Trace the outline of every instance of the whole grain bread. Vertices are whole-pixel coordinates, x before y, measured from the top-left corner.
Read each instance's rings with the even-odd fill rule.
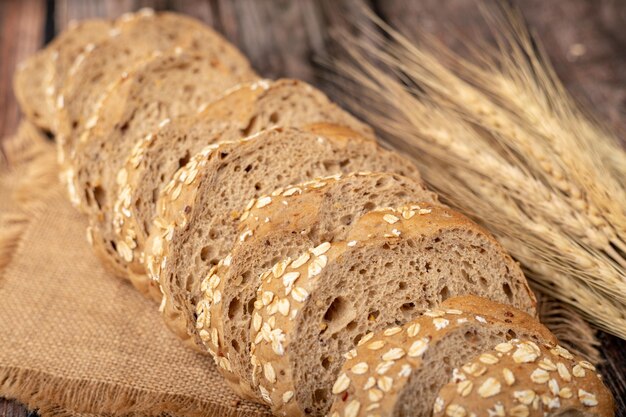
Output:
[[[202,335],[204,344],[219,364],[226,357],[230,366],[219,368],[233,389],[243,396],[251,398],[257,397],[254,392],[245,392],[248,384],[239,382],[251,375],[249,328],[257,290],[260,284],[260,275],[282,259],[297,255],[324,242],[344,241],[350,228],[363,214],[376,209],[393,206],[400,206],[415,201],[437,202],[437,196],[426,189],[422,183],[392,173],[354,173],[315,180],[283,189],[276,190],[270,195],[260,197],[250,202],[240,218],[239,232],[250,231],[251,235],[248,239],[235,242],[231,251],[224,260],[219,262],[215,275],[221,277],[216,288],[211,288],[208,281],[203,284],[210,290],[197,305],[197,335]],[[222,302],[210,304],[210,293],[220,291]]]
[[[29,121],[44,130],[51,131],[54,109],[49,107],[46,98],[46,88],[45,86],[51,65],[50,54],[48,50],[41,50],[27,59],[18,66],[13,79],[13,89],[17,100],[21,110]]]
[[[451,376],[450,380],[440,391],[434,403],[432,416],[437,417],[446,415],[456,417],[476,415],[487,413],[494,416],[535,417],[573,415],[588,417],[592,416],[613,417],[615,412],[614,402],[611,394],[592,364],[572,354],[562,347],[549,343],[536,343],[526,340],[514,340],[497,345],[493,350],[484,351],[462,366],[459,372]]]
[[[292,415],[324,416],[331,406],[330,388],[338,375],[344,360],[340,353],[350,351],[366,333],[405,323],[454,296],[472,294],[515,306],[531,314],[535,314],[535,300],[520,269],[489,234],[463,216],[450,209],[425,203],[419,203],[393,210],[386,209],[365,214],[356,223],[343,242],[324,243],[297,258],[284,260],[263,274],[252,314],[252,325],[250,329],[252,374],[248,382],[277,413],[287,412]],[[221,296],[212,295],[211,304],[221,301]]]
[[[429,417],[432,412],[438,390],[445,385],[452,374],[456,380],[468,380],[472,375],[484,372],[489,363],[497,362],[502,355],[497,352],[478,357],[481,353],[494,348],[498,350],[513,349],[511,343],[521,337],[527,339],[529,348],[545,343],[556,344],[556,339],[548,330],[532,317],[508,305],[497,303],[484,298],[472,296],[462,296],[448,299],[435,309],[429,310],[401,327],[394,326],[363,336],[359,341],[356,348],[345,353],[346,360],[331,389],[333,403],[329,416],[366,416],[373,413],[381,417],[402,416]],[[476,364],[469,367],[463,366],[468,360],[477,358]],[[461,387],[468,389],[465,383]]]
[[[112,86],[95,117],[93,126],[87,129],[76,146],[74,189],[81,191],[84,196],[82,207],[89,214],[93,243],[106,266],[121,277],[126,276],[126,263],[133,260],[131,248],[135,245],[132,235],[125,240],[116,240],[112,224],[114,203],[117,195],[118,183],[124,184],[127,172],[122,165],[137,142],[145,140],[158,125],[168,124],[170,119],[195,110],[203,103],[211,101],[220,96],[225,88],[257,78],[252,71],[232,71],[212,54],[190,54],[179,51],[172,54],[160,55],[140,66]]]
[[[112,21],[100,19],[89,19],[78,22],[71,23],[68,28],[56,37],[49,45],[46,49],[50,55],[51,64],[49,66],[45,87],[46,106],[50,111],[52,118],[50,122],[52,131],[56,132],[56,117],[58,93],[62,90],[71,67],[79,55],[89,49],[94,45],[115,34],[115,30]]]
[[[200,22],[187,16],[168,12],[156,13],[149,9],[145,9],[137,13],[126,15],[115,21],[113,29],[105,40],[89,45],[75,60],[68,72],[67,79],[59,93],[57,115],[57,138],[64,161],[73,159],[75,151],[74,147],[85,129],[92,127],[95,122],[94,113],[102,104],[102,99],[107,92],[110,85],[129,72],[137,65],[150,58],[156,53],[169,53],[178,47],[191,53],[198,52],[213,56],[234,73],[250,71],[248,62],[242,54],[218,34]],[[63,164],[64,181],[75,173]],[[81,202],[79,192],[72,194],[75,205]]]
[[[26,117],[41,129],[50,132],[55,132],[56,108],[56,92],[63,83],[70,66],[79,53],[90,43],[99,41],[107,35],[112,23],[108,21],[97,19],[91,19],[79,22],[73,22],[45,48],[26,60],[17,70],[14,77],[14,91],[19,104]]]
[[[146,266],[150,274],[158,279],[165,296],[166,319],[174,330],[184,328],[188,334],[194,334],[196,322],[196,304],[201,295],[200,284],[207,274],[228,252],[236,239],[246,240],[250,233],[238,235],[237,226],[239,217],[247,202],[276,189],[312,178],[340,173],[369,170],[393,172],[419,180],[419,175],[412,163],[396,154],[381,148],[372,140],[363,138],[349,128],[328,124],[319,124],[305,128],[275,128],[263,131],[244,140],[210,145],[176,173],[173,180],[165,187],[159,197],[153,231],[146,246]],[[172,319],[177,317],[180,323],[172,323]]]
[[[373,137],[371,130],[329,100],[322,92],[303,82],[295,80],[284,79],[276,81],[263,80],[240,85],[221,98],[204,106],[199,113],[175,119],[144,140],[138,141],[125,162],[125,174],[120,177],[119,191],[114,205],[113,224],[115,235],[113,242],[126,241],[132,252],[132,260],[127,266],[131,281],[141,291],[145,293],[152,289],[143,264],[144,246],[155,214],[156,200],[160,191],[172,178],[173,174],[203,147],[219,141],[236,140],[273,126],[296,127],[314,123],[327,122],[346,126],[369,137]],[[160,293],[153,293],[160,297]]]

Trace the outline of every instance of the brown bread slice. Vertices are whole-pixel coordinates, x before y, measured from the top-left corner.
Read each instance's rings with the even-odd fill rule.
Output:
[[[54,109],[49,106],[46,100],[46,82],[51,66],[51,56],[48,50],[41,50],[36,53],[23,62],[19,64],[15,72],[13,80],[13,88],[15,96],[22,111],[26,117],[35,125],[47,131],[51,131],[52,126],[53,112]]]
[[[57,105],[56,93],[62,84],[69,69],[74,60],[87,44],[99,41],[106,37],[111,26],[109,21],[97,19],[90,19],[70,24],[66,30],[61,33],[45,48],[26,60],[17,70],[14,77],[14,91],[19,104],[26,117],[43,130],[55,132],[56,109]]]
[[[275,125],[296,127],[314,123],[327,122],[347,126],[369,137],[373,137],[373,131],[333,103],[320,91],[301,81],[284,79],[276,81],[263,80],[238,86],[223,97],[209,104],[199,113],[176,119],[142,141],[138,141],[125,163],[125,174],[121,175],[122,181],[114,208],[114,242],[125,241],[132,248],[132,261],[128,265],[130,279],[138,289],[145,293],[150,289],[150,282],[142,262],[144,245],[155,214],[156,198],[161,190],[172,178],[175,171],[205,146],[222,140],[236,140]]]
[[[445,385],[452,374],[456,380],[472,379],[471,374],[484,372],[489,363],[497,362],[501,356],[500,351],[513,351],[512,343],[520,337],[530,340],[525,347],[533,351],[538,344],[549,343],[555,346],[556,340],[549,330],[532,317],[507,305],[494,302],[484,298],[472,296],[460,296],[446,300],[436,309],[428,311],[400,327],[394,326],[369,334],[360,339],[356,348],[345,353],[346,360],[331,389],[333,403],[329,416],[366,416],[373,413],[381,417],[401,416],[428,417],[432,414],[438,390]],[[463,367],[465,362],[494,347],[498,350],[492,354],[480,357],[472,367]],[[478,388],[463,384],[463,393]]]
[[[203,103],[213,100],[221,95],[224,89],[257,77],[253,72],[233,72],[210,54],[189,54],[181,51],[170,55],[161,55],[147,62],[112,86],[95,117],[96,121],[76,145],[77,157],[74,163],[76,171],[74,188],[84,193],[83,208],[89,214],[93,245],[105,264],[119,276],[126,276],[125,262],[132,261],[132,251],[133,241],[115,241],[112,223],[114,202],[117,194],[117,182],[123,183],[127,172],[122,169],[122,165],[136,143],[143,140],[160,124],[167,124],[170,119],[197,109]]]
[[[225,357],[230,364],[219,368],[231,386],[243,396],[255,398],[255,393],[245,392],[247,384],[238,382],[243,378],[247,379],[252,370],[249,358],[249,332],[251,316],[260,280],[259,276],[278,261],[290,256],[295,256],[326,241],[331,242],[344,240],[352,224],[369,211],[386,207],[403,205],[416,201],[438,202],[436,195],[426,189],[420,182],[391,173],[355,173],[346,175],[320,179],[273,192],[271,196],[263,196],[249,203],[250,208],[241,215],[240,232],[251,231],[253,235],[246,240],[235,242],[226,262],[220,261],[214,275],[221,277],[218,286],[209,290],[197,308],[199,334],[204,336],[203,342],[219,364]],[[220,291],[222,302],[211,305],[209,294]],[[208,280],[204,285],[209,287]]]
[[[85,51],[85,48],[90,49],[96,44],[108,38],[116,33],[112,21],[99,19],[89,19],[70,24],[67,29],[57,36],[46,49],[51,56],[51,63],[46,83],[46,106],[50,109],[53,116],[52,124],[51,128],[53,132],[56,130],[55,124],[56,120],[57,102],[58,93],[62,90],[71,67],[79,55]]]
[[[412,320],[427,309],[435,307],[448,298],[459,295],[477,295],[512,305],[532,314],[535,310],[535,300],[520,269],[492,236],[463,216],[450,209],[425,203],[420,203],[406,207],[369,212],[360,218],[343,242],[326,243],[308,251],[294,261],[287,259],[263,274],[254,307],[250,332],[252,364],[255,370],[248,382],[280,414],[287,406],[291,415],[298,413],[321,416],[328,412],[331,402],[330,389],[338,374],[344,359],[340,354],[351,350],[366,333]],[[221,297],[214,294],[208,301],[212,304],[218,302]],[[289,391],[294,391],[294,397],[285,402],[281,399],[290,397]]]
[[[166,319],[173,329],[185,329],[187,334],[194,334],[196,321],[195,312],[200,295],[200,285],[210,269],[227,254],[236,239],[247,239],[248,233],[238,237],[237,227],[240,214],[250,199],[269,193],[277,188],[317,177],[362,170],[390,171],[419,180],[419,174],[412,163],[396,154],[381,148],[372,140],[362,138],[350,129],[336,125],[323,124],[302,128],[275,128],[261,132],[242,141],[210,145],[176,173],[173,180],[164,188],[158,200],[155,227],[146,246],[146,266],[152,277],[158,277],[166,299],[165,305]]]
[[[572,354],[564,348],[550,344],[534,344],[529,341],[512,340],[508,343],[498,345],[491,351],[485,351],[461,367],[457,374],[451,376],[450,381],[440,391],[435,401],[432,412],[433,417],[448,416],[454,417],[488,414],[496,416],[529,417],[560,416],[613,417],[615,413],[615,405],[611,394],[592,364]],[[410,396],[405,392],[399,400],[409,399],[402,410],[416,404],[419,392],[410,386]],[[423,416],[431,416],[431,410],[424,410]],[[396,415],[419,415],[417,414],[392,414]]]
[[[77,57],[70,69],[58,99],[57,134],[63,159],[71,160],[74,156],[74,147],[83,131],[94,123],[93,113],[101,104],[101,99],[106,92],[110,84],[116,82],[120,76],[128,72],[136,65],[148,59],[158,52],[167,53],[177,48],[192,52],[200,52],[215,57],[235,73],[239,71],[249,72],[249,64],[245,57],[218,34],[195,19],[178,14],[165,12],[159,14],[147,9],[134,14],[125,15],[116,21],[110,37],[92,45]]]

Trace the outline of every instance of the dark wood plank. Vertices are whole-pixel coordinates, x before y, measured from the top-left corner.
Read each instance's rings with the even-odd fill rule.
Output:
[[[611,0],[580,0],[558,1],[530,0],[509,0],[520,10],[545,49],[558,75],[575,98],[580,101],[615,129],[625,141],[626,125],[626,48],[626,2]],[[489,37],[490,31],[481,18],[477,0],[426,0],[416,1],[394,0],[380,0],[375,2],[380,15],[395,26],[404,28],[409,32],[415,29],[432,33],[455,50],[461,50],[463,41],[478,36]]]
[[[20,404],[16,402],[12,401],[8,401],[0,399],[0,416],[5,417],[25,417],[30,415],[27,409]]]
[[[39,49],[44,44],[44,35],[46,4],[45,0],[10,0],[0,2],[0,137],[12,134],[16,129],[21,115],[12,89],[12,76],[18,64]]]

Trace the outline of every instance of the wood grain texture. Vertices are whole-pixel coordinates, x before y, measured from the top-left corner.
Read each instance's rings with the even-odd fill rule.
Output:
[[[16,132],[20,116],[16,100],[12,90],[12,76],[18,64],[31,55],[43,45],[44,39],[46,4],[44,0],[9,0],[0,2],[0,137]]]
[[[270,78],[293,77],[324,86],[317,72],[316,57],[326,57],[329,46],[327,39],[331,29],[357,17],[357,0],[134,0],[0,0],[0,138],[14,131],[20,117],[11,87],[11,77],[17,63],[32,53],[44,43],[46,13],[53,26],[49,28],[50,35],[63,30],[70,21],[92,17],[112,17],[143,7],[152,7],[158,10],[175,10],[195,16],[220,31],[246,54],[260,74]],[[518,6],[545,47],[559,75],[573,95],[620,132],[622,139],[626,139],[626,53],[626,3],[622,0],[579,0],[557,1],[533,0],[508,0]],[[486,33],[474,0],[371,0],[367,1],[379,15],[392,24],[410,30],[416,27],[429,31],[454,48],[459,47],[458,39]],[[618,416],[626,417],[626,348],[622,340],[602,333],[600,339],[606,362],[601,369],[618,402]],[[29,415],[25,408],[13,402],[0,399],[0,417],[21,417]]]

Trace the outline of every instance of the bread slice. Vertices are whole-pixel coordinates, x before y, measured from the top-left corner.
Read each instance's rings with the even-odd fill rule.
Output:
[[[15,72],[13,80],[13,88],[15,96],[22,111],[26,117],[35,125],[47,131],[51,131],[53,115],[53,109],[48,106],[46,101],[45,86],[47,76],[51,63],[51,56],[47,50],[39,51],[20,64]]]
[[[114,27],[107,39],[89,46],[76,59],[71,67],[58,99],[57,128],[57,135],[64,158],[70,160],[74,158],[75,145],[83,131],[93,125],[95,120],[92,116],[101,103],[101,99],[107,91],[108,87],[138,64],[158,53],[168,53],[178,48],[191,52],[200,52],[217,58],[234,73],[250,71],[248,62],[242,54],[215,32],[198,21],[189,17],[173,13],[155,13],[149,9],[145,9],[135,14],[126,15],[116,21]],[[72,196],[74,202],[81,203],[79,192]],[[72,176],[71,172],[64,172],[65,176]]]
[[[14,91],[19,104],[26,117],[41,129],[50,132],[55,132],[56,108],[56,92],[63,82],[71,64],[85,46],[93,42],[97,42],[106,36],[111,26],[110,22],[98,19],[92,19],[72,24],[60,34],[45,48],[29,58],[17,68],[14,78]]]
[[[245,392],[248,384],[239,382],[251,375],[249,328],[257,290],[261,282],[260,275],[282,259],[295,256],[324,242],[344,241],[351,226],[364,214],[373,210],[391,206],[398,206],[417,201],[437,202],[437,197],[420,182],[391,173],[354,173],[346,175],[325,178],[274,191],[271,196],[262,196],[247,205],[252,207],[241,215],[240,232],[250,231],[251,235],[248,239],[235,242],[226,262],[220,261],[214,274],[221,278],[216,288],[211,288],[208,281],[204,284],[209,290],[197,307],[198,323],[198,335],[202,334],[207,348],[218,361],[228,358],[229,367],[219,367],[231,386],[244,397],[255,398],[255,393]],[[220,291],[222,302],[210,304],[210,293]]]
[[[410,321],[427,309],[435,307],[450,297],[469,294],[487,297],[519,308],[531,314],[535,314],[535,300],[520,269],[493,237],[466,218],[450,209],[421,202],[406,207],[376,211],[364,214],[350,231],[343,242],[324,243],[292,260],[285,260],[263,274],[254,307],[250,331],[251,359],[254,371],[248,382],[278,414],[288,410],[290,414],[326,415],[331,403],[330,389],[343,363],[341,353],[349,351],[366,333]],[[221,295],[214,295],[208,300],[212,304],[221,302]],[[295,396],[289,400],[291,390]]]
[[[104,99],[96,117],[93,127],[87,129],[76,147],[77,155],[74,165],[76,170],[74,189],[84,191],[83,209],[89,214],[93,235],[93,245],[101,247],[96,252],[105,255],[102,260],[122,277],[126,275],[125,262],[132,261],[133,239],[115,241],[112,223],[114,202],[117,194],[117,182],[123,183],[126,172],[122,165],[136,143],[143,140],[160,124],[166,124],[170,119],[189,112],[195,112],[199,106],[220,96],[225,88],[257,78],[253,72],[234,72],[211,54],[190,54],[180,51],[168,55],[161,55],[147,62],[116,83]]]
[[[209,104],[199,113],[176,119],[142,141],[138,141],[125,163],[126,174],[122,175],[117,200],[114,205],[114,242],[125,241],[132,249],[132,262],[128,263],[129,274],[136,287],[144,293],[151,287],[142,261],[144,246],[155,214],[156,198],[161,190],[172,178],[175,171],[205,146],[218,141],[236,140],[275,125],[297,127],[314,123],[327,122],[347,126],[368,137],[373,137],[373,131],[333,103],[320,91],[301,81],[284,79],[276,81],[263,80],[238,86],[223,97]]]
[[[249,233],[238,236],[237,226],[239,216],[249,200],[269,193],[277,188],[321,176],[367,170],[388,171],[412,177],[419,181],[419,174],[412,163],[396,154],[381,148],[372,140],[362,138],[350,129],[335,125],[322,124],[303,128],[274,128],[257,134],[242,141],[211,145],[191,159],[187,165],[177,172],[173,179],[163,190],[158,200],[155,227],[146,246],[146,266],[152,277],[160,277],[159,281],[166,298],[165,307],[166,319],[175,330],[180,326],[171,322],[180,319],[188,334],[194,333],[196,304],[200,296],[200,284],[212,267],[227,254],[236,239],[248,239]]]
[[[347,415],[360,416],[375,414],[382,417],[401,416],[427,417],[431,416],[438,390],[445,385],[451,374],[457,380],[467,380],[473,373],[478,374],[484,372],[489,363],[497,362],[502,355],[497,351],[490,355],[481,356],[472,367],[463,367],[464,363],[495,347],[499,350],[513,350],[512,344],[519,337],[527,339],[527,347],[532,350],[538,345],[549,343],[555,345],[556,339],[547,329],[532,317],[507,305],[494,302],[484,298],[471,296],[449,298],[436,309],[430,310],[402,326],[393,326],[362,337],[355,348],[344,354],[346,360],[330,391],[333,403],[329,416],[334,417]],[[473,389],[462,383],[464,389]]]
[[[45,85],[45,93],[46,107],[50,109],[52,117],[51,124],[51,131],[56,131],[55,121],[56,123],[57,98],[65,83],[71,67],[74,63],[77,57],[87,49],[91,49],[96,44],[108,38],[116,33],[112,21],[100,19],[89,19],[78,22],[74,22],[69,25],[67,29],[57,36],[49,45],[46,49],[50,55],[51,64],[50,64]]]
[[[611,417],[615,415],[615,405],[611,394],[592,364],[577,357],[558,345],[516,339],[498,345],[493,349],[482,353],[463,365],[460,369],[440,391],[434,403],[432,413],[434,417],[445,416],[479,415],[487,411],[494,416],[534,417],[570,415]],[[404,392],[399,400],[410,399],[403,409],[418,402],[414,388],[409,396]],[[431,410],[424,410],[423,416],[431,416]],[[390,415],[402,415],[398,413]]]

